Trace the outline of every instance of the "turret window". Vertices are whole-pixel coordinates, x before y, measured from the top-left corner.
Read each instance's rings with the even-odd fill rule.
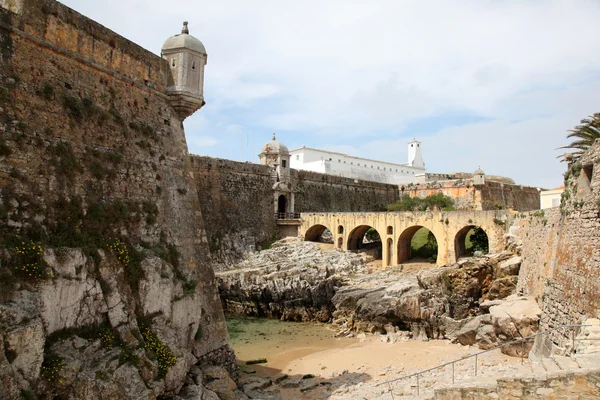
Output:
[[[195,61],[193,61],[192,64],[192,70],[195,70]]]
[[[175,60],[173,57],[172,62],[172,67],[175,67]]]
[[[286,160],[282,160],[282,168],[286,168],[287,161]]]

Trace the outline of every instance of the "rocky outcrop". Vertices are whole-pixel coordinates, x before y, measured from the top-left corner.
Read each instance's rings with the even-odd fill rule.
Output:
[[[389,340],[407,336],[420,339],[448,338],[466,345],[479,344],[481,348],[487,348],[533,333],[537,328],[539,309],[533,302],[519,298],[502,301],[514,292],[521,258],[508,252],[473,258],[465,258],[450,266],[439,268],[422,265],[420,272],[403,272],[403,267],[388,268],[370,274],[365,264],[364,255],[334,250],[322,251],[317,244],[290,239],[275,243],[272,249],[257,253],[235,269],[217,274],[224,310],[234,314],[271,317],[296,321],[331,321],[338,326],[340,334],[354,334],[362,332],[389,334]],[[506,347],[506,353],[515,353],[522,350]]]
[[[469,319],[453,337],[454,340],[464,345],[478,344],[481,349],[486,349],[518,339],[532,336],[538,329],[541,311],[534,299],[512,295],[504,300],[485,301],[481,304],[480,309],[487,313]],[[534,340],[503,346],[501,352],[513,356],[527,356]]]
[[[357,254],[335,251],[322,252],[316,244],[289,238],[273,244],[273,248],[256,253],[232,270],[217,273],[217,280],[224,311],[234,314],[270,317],[293,321],[318,321],[325,322],[331,319],[333,310],[331,300],[336,292],[348,279],[350,275],[365,270],[363,257]]]
[[[202,343],[211,332],[202,313],[204,302],[190,282],[183,279],[175,266],[158,257],[151,251],[140,249],[136,264],[126,257],[128,250],[120,247],[116,250],[98,250],[91,256],[84,255],[80,249],[41,250],[40,264],[46,270],[38,279],[20,278],[8,300],[0,303],[0,378],[5,384],[0,387],[0,398],[16,398],[21,391],[79,399],[151,399],[178,394],[186,383],[188,372],[201,358],[203,366],[209,364]],[[235,357],[230,349],[218,361],[232,368],[235,364]],[[131,275],[127,268],[136,270],[135,280]],[[228,375],[230,371],[223,369],[222,375]]]
[[[351,285],[342,287],[331,300],[335,308],[334,321],[347,331],[359,331],[388,333],[390,326],[397,330],[410,330],[413,337],[424,338],[454,338],[458,335],[465,343],[472,344],[477,334],[477,328],[484,317],[479,315],[489,313],[489,308],[480,307],[482,301],[488,298],[498,299],[510,295],[511,290],[497,291],[498,281],[517,278],[513,275],[518,274],[519,259],[506,252],[483,257],[461,259],[458,263],[447,267],[426,269],[417,274],[405,273],[392,268],[378,273],[354,278]]]

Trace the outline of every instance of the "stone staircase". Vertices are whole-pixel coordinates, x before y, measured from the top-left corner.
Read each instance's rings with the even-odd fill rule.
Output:
[[[576,354],[569,356],[560,355],[538,356],[532,351],[529,355],[529,373],[522,370],[517,371],[509,376],[466,380],[450,387],[437,388],[431,393],[413,398],[441,400],[456,400],[466,398],[473,400],[496,398],[501,399],[506,397],[524,399],[555,399],[562,398],[583,399],[600,398],[600,353]]]

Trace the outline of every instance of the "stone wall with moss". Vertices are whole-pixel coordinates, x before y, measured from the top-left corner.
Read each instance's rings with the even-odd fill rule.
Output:
[[[518,237],[518,243],[514,243],[516,250],[520,253],[522,260],[517,289],[519,293],[535,298],[541,308],[546,285],[553,273],[556,263],[556,254],[561,215],[559,208],[553,208],[517,214],[513,224],[509,230],[511,237]]]
[[[97,333],[103,325],[123,344],[118,351],[126,353],[131,345],[137,360],[143,359],[144,329],[148,329],[172,352],[177,361],[167,366],[163,386],[154,390],[156,394],[175,392],[194,361],[227,346],[227,332],[214,280],[198,197],[194,189],[183,127],[163,93],[170,71],[164,60],[59,3],[49,0],[17,0],[0,3],[0,255],[1,292],[0,309],[0,341],[6,350],[1,355],[3,390],[50,390],[37,381],[41,371],[60,358],[67,365],[69,356],[56,347],[55,339],[70,340],[89,327]],[[165,365],[158,357],[136,364],[137,371],[127,369],[120,372],[148,383],[154,380]],[[57,393],[85,381],[87,386],[99,384],[76,378],[57,389]],[[12,398],[10,394],[0,392],[0,397]],[[32,344],[23,347],[24,339]]]
[[[213,268],[218,269],[236,263],[243,254],[256,250],[257,246],[266,247],[277,235],[274,214],[274,200],[272,187],[274,183],[268,166],[200,156],[191,156],[190,158],[198,197],[206,230],[206,236],[213,259]]]
[[[543,329],[562,324],[581,323],[588,318],[598,318],[600,306],[600,142],[598,139],[593,147],[582,156],[580,160],[569,165],[565,177],[565,187],[560,206],[561,218],[555,252],[555,266],[544,292],[543,311],[541,323]],[[555,338],[555,342],[564,345],[570,338]]]
[[[276,202],[273,187],[276,182],[276,178],[268,166],[207,157],[190,156],[191,165],[206,231],[206,235],[213,258],[213,268],[219,270],[235,264],[244,253],[269,246],[279,232],[274,217]],[[342,212],[373,211],[385,210],[385,206],[398,200],[398,186],[357,180],[305,171],[291,170],[290,177],[295,199],[295,212],[337,211]]]
[[[387,205],[394,203],[399,199],[399,191],[397,185],[379,183],[354,179],[308,171],[292,170],[292,177],[295,190],[295,212],[350,212],[373,211],[385,211]]]
[[[519,280],[519,290],[538,299],[542,308],[541,329],[545,330],[563,324],[581,324],[588,318],[599,318],[600,303],[600,141],[597,142],[576,162],[569,165],[565,174],[565,190],[562,197],[560,208],[524,214],[519,217],[511,228],[511,232],[522,249],[523,262]],[[554,345],[562,347],[569,347],[569,338],[556,333],[551,339]]]

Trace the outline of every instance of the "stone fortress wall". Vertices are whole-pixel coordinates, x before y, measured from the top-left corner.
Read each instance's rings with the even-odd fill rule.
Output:
[[[170,78],[169,66],[166,61],[63,5],[52,0],[0,0],[0,237],[4,247],[14,234],[43,244],[49,255],[55,247],[85,248],[84,265],[76,267],[77,275],[59,275],[36,288],[45,292],[39,315],[31,314],[21,323],[41,329],[42,340],[23,352],[38,352],[37,344],[44,346],[44,336],[54,332],[107,321],[116,329],[134,329],[136,315],[164,315],[156,320],[171,347],[189,368],[197,359],[210,360],[213,354],[223,364],[232,360],[227,331],[215,283],[198,197],[195,193],[183,127],[164,93]],[[93,262],[89,253],[90,234],[108,243],[119,237],[145,248],[142,252],[153,262],[141,263],[142,277],[127,278],[129,271],[101,245],[95,252],[106,258],[96,275],[105,267],[114,272],[104,278],[93,276]],[[0,330],[20,328],[18,319],[7,321],[0,317]],[[189,340],[189,331],[202,332],[202,340]],[[105,305],[115,301],[115,296],[121,296],[117,306],[108,312]],[[79,304],[93,304],[88,312],[79,313]],[[99,288],[111,286],[115,278],[120,284],[103,293]],[[155,257],[162,248],[168,264]],[[158,281],[163,283],[159,292],[153,292]],[[11,315],[0,302],[3,316]],[[52,322],[56,315],[62,316],[60,323]],[[3,375],[3,382],[13,382]]]
[[[440,180],[435,180],[413,184],[404,185],[404,193],[414,197],[425,197],[439,193],[455,198],[455,205],[458,210],[480,210],[511,209],[521,211],[536,210],[540,208],[540,197],[537,188],[520,185],[503,181],[496,181],[486,175],[484,184],[474,185],[472,177],[466,177],[458,180],[453,174],[448,175],[439,175]],[[428,179],[435,179],[434,176]]]
[[[191,164],[210,249],[215,260],[219,265],[223,262],[233,263],[244,253],[266,245],[278,235],[274,217],[276,200],[273,195],[273,186],[275,182],[272,176],[272,168],[264,165],[198,156],[190,156]],[[290,170],[291,183],[294,189],[295,201],[294,212],[319,212],[333,210],[341,212],[384,210],[386,206],[398,200],[398,186],[357,180],[307,171]]]
[[[598,318],[600,306],[600,215],[600,142],[599,140],[585,153],[580,161],[570,164],[565,176],[565,189],[560,208],[532,212],[521,215],[510,229],[510,234],[522,248],[523,262],[519,279],[518,290],[537,299],[543,311],[540,329],[545,330],[557,325],[582,323],[588,318]],[[563,346],[568,346],[570,338],[554,336],[554,343]]]

